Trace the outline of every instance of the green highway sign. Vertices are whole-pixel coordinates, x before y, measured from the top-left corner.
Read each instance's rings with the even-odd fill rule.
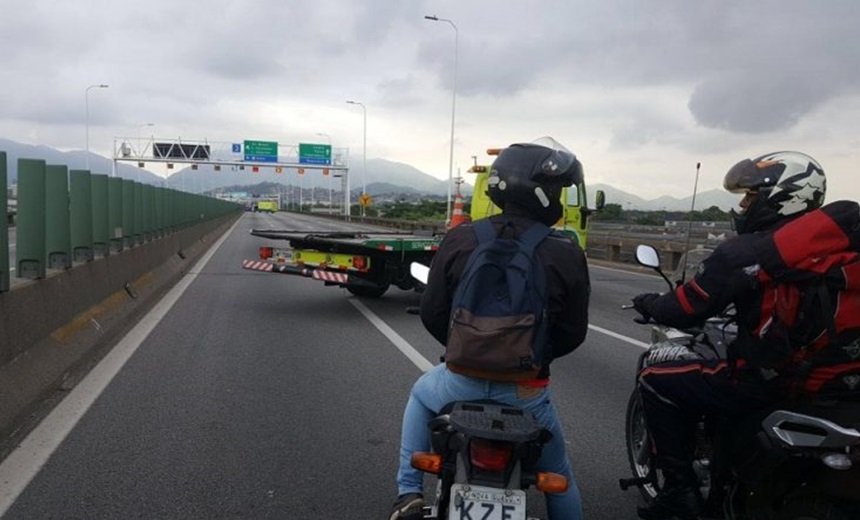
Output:
[[[315,144],[299,143],[299,164],[326,165],[331,165],[331,156],[332,149],[331,145],[321,144]]]
[[[278,158],[278,142],[262,141],[258,141],[244,140],[244,160],[252,162],[277,162]]]

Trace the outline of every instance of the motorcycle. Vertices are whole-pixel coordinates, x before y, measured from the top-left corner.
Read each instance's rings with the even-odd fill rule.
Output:
[[[786,401],[770,409],[741,418],[703,417],[698,421],[693,466],[705,508],[705,517],[732,520],[852,520],[860,517],[860,402],[805,398]],[[698,327],[682,330],[652,323],[651,345],[640,357],[637,373],[662,353],[673,355],[682,350],[696,356],[725,356],[726,346],[732,342],[737,332],[732,315],[716,316]],[[621,488],[638,487],[646,503],[652,503],[663,483],[661,471],[655,467],[653,449],[637,387],[630,396],[626,417],[626,444],[629,463],[633,478],[620,479]],[[661,272],[659,255],[653,247],[640,245],[635,253],[638,262],[657,271],[673,287],[672,282]],[[637,318],[638,323],[649,323],[643,319]]]
[[[428,425],[431,433],[431,451],[414,453],[410,464],[415,468],[437,477],[435,495],[427,498],[422,517],[427,520],[527,520],[527,490],[533,487],[541,492],[560,493],[568,489],[567,479],[560,474],[536,471],[543,445],[551,438],[551,433],[545,429],[526,411],[515,406],[488,400],[450,402]],[[421,284],[426,284],[429,268],[414,262],[410,267],[410,272]],[[417,308],[409,308],[406,312],[417,313]]]

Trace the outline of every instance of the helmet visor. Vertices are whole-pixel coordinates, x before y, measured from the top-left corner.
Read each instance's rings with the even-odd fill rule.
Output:
[[[756,166],[750,159],[746,159],[734,165],[727,173],[724,178],[724,189],[733,193],[743,193],[757,187],[756,185],[759,181],[760,175]]]
[[[581,183],[583,179],[582,167],[575,154],[551,137],[542,137],[532,142],[531,144],[552,150],[543,160],[533,179],[539,182],[546,182],[563,186],[568,186]]]

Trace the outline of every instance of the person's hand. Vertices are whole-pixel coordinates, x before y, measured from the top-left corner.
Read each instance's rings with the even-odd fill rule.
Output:
[[[643,317],[645,321],[650,320],[651,316],[650,309],[652,304],[660,295],[656,293],[644,293],[634,297],[632,301],[634,309]]]

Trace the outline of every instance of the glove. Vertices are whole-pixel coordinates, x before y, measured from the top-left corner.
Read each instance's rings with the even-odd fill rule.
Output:
[[[650,309],[653,303],[660,295],[656,293],[643,293],[633,298],[633,308],[642,315],[642,316],[647,322],[651,317]]]

